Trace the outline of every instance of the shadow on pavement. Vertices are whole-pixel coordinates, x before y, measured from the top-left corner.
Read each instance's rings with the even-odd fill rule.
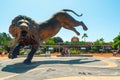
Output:
[[[93,62],[97,62],[101,60],[85,60],[84,62],[84,59],[75,59],[73,60],[69,60],[65,61],[61,60],[51,60],[47,61],[49,60],[45,61],[33,61],[30,65],[22,64],[24,63],[19,63],[8,65],[3,68],[2,67],[2,71],[6,72],[19,73],[23,73],[30,70],[35,68],[40,65],[49,64],[72,64],[70,65],[75,64],[84,64]],[[83,61],[82,62],[82,60],[83,60]]]

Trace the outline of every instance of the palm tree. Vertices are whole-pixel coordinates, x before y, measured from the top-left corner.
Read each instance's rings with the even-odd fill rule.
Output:
[[[82,37],[83,40],[83,37],[85,42],[86,40],[86,39],[88,36],[85,32]]]

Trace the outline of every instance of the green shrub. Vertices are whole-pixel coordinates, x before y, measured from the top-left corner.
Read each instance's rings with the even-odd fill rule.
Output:
[[[24,55],[25,51],[23,48],[21,51],[20,49],[19,55]]]
[[[70,48],[70,53],[73,54],[80,54],[81,53],[80,50],[74,48]]]
[[[45,52],[42,51],[40,50],[37,50],[35,54],[38,55],[39,55]]]

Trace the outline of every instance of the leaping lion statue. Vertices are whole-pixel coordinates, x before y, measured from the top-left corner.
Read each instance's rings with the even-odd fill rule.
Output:
[[[75,15],[79,17],[83,14],[79,15],[72,10],[66,9],[64,9],[60,11],[56,13],[49,19],[41,23],[37,23],[29,17],[22,15],[20,15],[16,17],[12,20],[12,23],[9,28],[9,32],[15,39],[18,43],[13,50],[11,54],[9,54],[9,58],[13,59],[16,58],[17,58],[17,54],[19,54],[20,49],[24,47],[25,46],[31,45],[31,47],[32,47],[30,52],[27,57],[24,61],[23,63],[28,64],[30,64],[34,54],[39,46],[40,43],[52,37],[57,34],[62,27],[63,27],[70,30],[74,31],[77,35],[81,35],[80,34],[75,28],[75,27],[80,26],[82,26],[84,30],[87,30],[88,29],[85,24],[81,21],[78,21],[76,20],[66,12],[71,12],[75,14]]]

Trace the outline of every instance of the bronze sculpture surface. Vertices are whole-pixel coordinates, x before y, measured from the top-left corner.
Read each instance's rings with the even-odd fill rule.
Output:
[[[26,64],[30,64],[34,54],[36,51],[39,45],[39,43],[40,43],[52,37],[58,33],[61,28],[62,27],[63,27],[70,30],[74,31],[77,35],[81,35],[80,34],[75,28],[75,27],[80,26],[82,26],[84,30],[87,30],[88,29],[85,24],[81,21],[78,21],[76,20],[66,12],[71,12],[78,16],[83,16],[81,15],[83,14],[79,15],[72,10],[66,9],[64,9],[56,13],[49,19],[41,23],[37,23],[29,17],[22,15],[20,15],[16,17],[12,20],[12,24],[10,25],[9,30],[10,34],[15,38],[18,43],[18,44],[13,50],[11,54],[9,54],[9,58],[16,58],[18,53],[19,53],[20,48],[24,47],[25,46],[31,45],[32,48],[30,53],[28,55],[25,61],[23,62]]]

